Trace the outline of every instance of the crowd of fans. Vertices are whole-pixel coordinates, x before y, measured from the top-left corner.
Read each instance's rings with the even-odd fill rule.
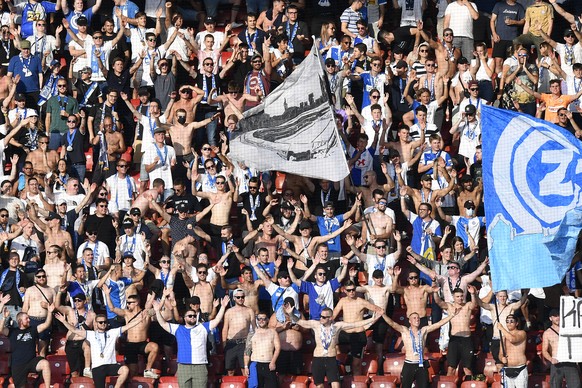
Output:
[[[396,377],[402,387],[424,387],[440,374],[475,380],[483,371],[482,360],[492,358],[509,386],[526,387],[529,372],[551,370],[552,387],[580,386],[577,366],[557,362],[559,296],[580,288],[578,261],[561,284],[541,289],[491,292],[483,207],[481,111],[488,104],[541,117],[581,137],[579,106],[582,94],[582,19],[552,0],[505,0],[479,8],[467,0],[349,0],[275,0],[133,1],[0,0],[0,121],[2,168],[0,181],[1,333],[9,338],[12,383],[21,388],[34,372],[47,384],[56,382],[48,360],[63,335],[72,381],[81,376],[92,378],[96,387],[104,387],[108,376],[118,376],[113,385],[120,387],[138,375],[152,380],[175,374],[180,387],[202,387],[224,376],[246,375],[249,387],[276,387],[281,376],[310,374],[314,385],[338,387],[340,380],[369,373],[368,362],[376,362],[375,375],[391,369],[385,359],[400,354],[404,362]],[[337,127],[351,172],[340,182],[253,169],[253,160],[230,160],[229,139],[245,113],[280,85],[309,54],[313,43],[319,50]],[[527,345],[546,328],[540,350]]]

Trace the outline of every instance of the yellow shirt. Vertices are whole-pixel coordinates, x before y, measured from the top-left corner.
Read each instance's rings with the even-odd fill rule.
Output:
[[[541,26],[541,30],[548,33],[551,22],[553,18],[553,8],[550,4],[546,3],[537,3],[528,7],[526,10],[525,18],[529,25],[529,31],[532,35],[537,36],[542,36],[537,30],[532,30],[532,27],[538,24],[542,25]]]

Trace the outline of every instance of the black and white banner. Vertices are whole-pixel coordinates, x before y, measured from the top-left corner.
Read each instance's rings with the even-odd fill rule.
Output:
[[[244,112],[244,117],[238,124],[237,130],[232,133],[229,156],[234,160],[243,161],[249,166],[262,171],[276,170],[313,178],[326,179],[332,181],[340,181],[349,174],[347,163],[336,127],[333,112],[326,89],[324,71],[319,53],[315,45],[307,57],[282,84],[269,94],[260,105]]]

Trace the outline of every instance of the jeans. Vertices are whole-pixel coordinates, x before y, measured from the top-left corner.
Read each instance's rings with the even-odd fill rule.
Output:
[[[459,36],[455,36],[453,42],[455,46],[460,48],[462,52],[462,56],[468,59],[472,58],[472,55],[475,49],[474,46],[474,40],[471,38]]]
[[[206,130],[207,140],[210,145],[213,146],[217,145],[216,138],[217,123],[215,119],[206,126]],[[213,111],[210,111],[212,112],[207,112],[204,117],[204,119],[210,118],[217,112]]]
[[[76,164],[71,166],[71,174],[76,177],[79,178],[81,184],[83,182],[86,174],[86,165],[84,164]]]
[[[266,0],[248,0],[246,1],[247,13],[255,13],[258,15],[263,11],[267,10],[268,6],[268,1]]]

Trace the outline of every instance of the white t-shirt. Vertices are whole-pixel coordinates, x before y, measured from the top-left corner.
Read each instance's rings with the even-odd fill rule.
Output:
[[[153,86],[154,84],[151,78],[150,72],[151,70],[152,54],[156,51],[156,55],[154,61],[154,67],[159,75],[160,73],[158,68],[157,70],[157,63],[159,59],[165,57],[166,53],[166,49],[162,46],[151,49],[153,50],[148,49],[144,58],[142,62],[142,67],[143,73],[142,75],[141,86]],[[186,56],[181,57],[185,58]]]
[[[388,268],[393,268],[396,262],[396,259],[393,253],[388,255],[382,260],[376,255],[371,254],[367,255],[367,260],[369,283],[370,287],[374,285],[374,281],[372,276],[373,272],[377,269],[381,270],[384,274],[384,285],[388,286],[392,285],[392,277],[388,273]]]
[[[78,56],[76,61],[73,65],[73,69],[74,73],[78,73],[83,68],[91,65],[90,54]],[[69,46],[69,50],[71,49],[79,51],[84,51],[85,47],[80,45],[75,41],[71,40],[68,44]],[[85,42],[90,41],[92,42],[92,37],[88,34],[85,39]],[[81,40],[82,38],[78,35]]]
[[[145,253],[145,246],[143,240],[141,236],[134,233],[134,235],[130,237],[125,234],[120,237],[120,250],[122,254],[126,252],[132,252],[134,256],[135,260],[133,264],[133,267],[140,270],[144,270],[144,263],[143,256]]]
[[[128,175],[124,178],[118,178],[118,174],[115,174],[106,179],[107,185],[111,194],[111,199],[108,208],[111,213],[116,213],[120,210],[128,211],[131,207],[133,199],[133,194],[138,192],[136,184],[134,179]]]
[[[135,63],[138,59],[141,52],[147,48],[146,35],[148,32],[154,33],[155,31],[153,28],[147,29],[139,27],[136,27],[131,29],[130,41],[132,54],[132,63]]]
[[[190,34],[189,36],[187,29],[182,28],[178,31],[183,34],[184,34],[184,38],[182,38],[178,35],[169,47],[167,51],[166,58],[170,57],[169,52],[174,51],[176,52],[184,59],[188,58],[188,50],[185,41],[190,39]],[[166,33],[168,38],[172,36],[176,28],[177,27],[171,26]],[[220,48],[220,42],[219,45],[216,49]],[[216,47],[216,41],[215,44]]]
[[[575,63],[582,63],[582,47],[579,42],[569,49],[568,50],[566,45],[562,43],[557,43],[555,50],[559,55],[561,60],[561,69],[569,76],[574,76],[572,65]]]
[[[44,35],[43,37],[30,36],[26,39],[31,43],[31,54],[35,56],[38,52],[41,56],[46,52],[49,53],[46,59],[47,67],[51,63],[54,58],[53,51],[57,49],[56,44],[56,37],[48,35]]]
[[[165,145],[161,149],[157,146],[149,147],[144,154],[142,160],[142,164],[147,165],[152,164],[157,156],[160,159],[154,169],[149,174],[149,182],[153,182],[155,179],[160,178],[164,181],[166,187],[173,187],[173,179],[172,175],[171,164],[175,164],[176,160],[176,154],[174,148],[170,146]]]
[[[59,193],[55,193],[55,202],[57,203],[62,199],[66,200],[67,206],[67,212],[71,210],[73,210],[82,202],[85,197],[85,195],[81,194],[70,195],[65,192],[57,192]]]
[[[455,37],[465,37],[473,39],[473,21],[471,14],[469,10],[465,5],[461,5],[454,1],[448,5],[445,12],[445,16],[450,15],[450,20],[449,27],[453,30]],[[477,6],[473,2],[469,2],[476,12],[478,11]]]
[[[77,251],[77,258],[82,258],[84,249],[88,248],[93,250],[94,255],[93,264],[96,268],[97,267],[104,265],[106,258],[110,258],[110,253],[107,245],[102,242],[97,240],[95,244],[89,241],[82,242]]]
[[[92,67],[93,61],[97,61],[97,58],[95,54],[96,47],[92,39],[85,39],[84,49],[87,56],[87,66]],[[112,41],[107,41],[99,48],[101,53],[101,59],[105,68],[109,70],[109,57],[112,50]],[[98,71],[92,71],[91,81],[95,81],[99,82],[107,80],[101,70],[97,65]]]
[[[91,353],[91,367],[94,369],[104,365],[117,364],[116,355],[116,350],[115,348],[117,339],[121,334],[121,328],[114,328],[103,333],[95,331],[86,331],[86,340],[90,343]]]
[[[200,48],[204,48],[204,40],[207,34],[208,35],[212,35],[214,38],[214,44],[212,48],[214,49],[218,49],[220,48],[225,36],[223,31],[216,31],[212,33],[210,33],[207,31],[202,31],[196,34],[195,40],[198,44]],[[168,36],[170,36],[169,32],[172,27],[168,30]]]

